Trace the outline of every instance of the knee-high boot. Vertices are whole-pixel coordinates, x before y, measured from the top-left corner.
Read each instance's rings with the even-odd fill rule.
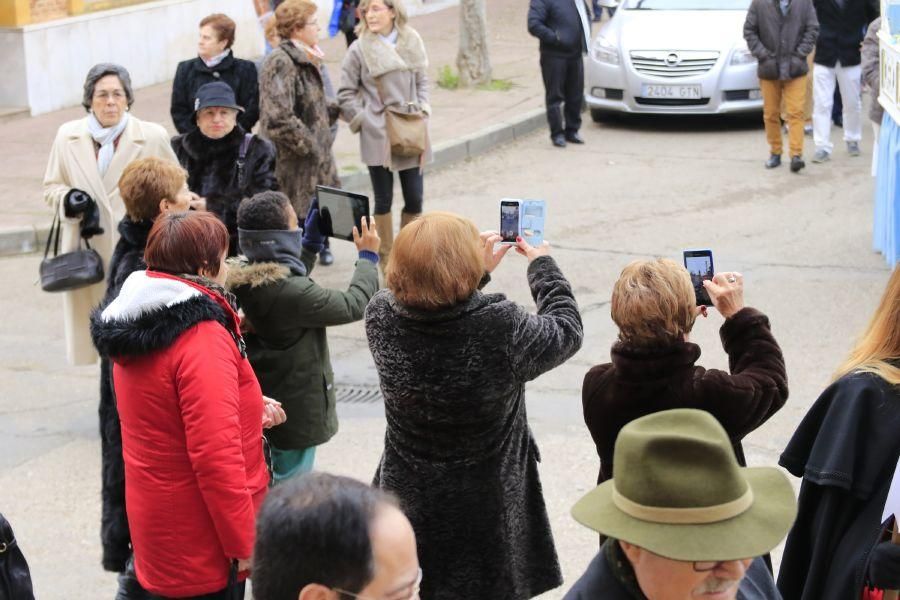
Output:
[[[400,213],[401,215],[400,227],[401,229],[413,221],[421,215],[421,213],[412,213],[404,211]]]
[[[380,240],[379,257],[379,261],[382,268],[382,273],[386,269],[394,238],[392,212],[384,214],[375,214],[374,216],[376,227]]]

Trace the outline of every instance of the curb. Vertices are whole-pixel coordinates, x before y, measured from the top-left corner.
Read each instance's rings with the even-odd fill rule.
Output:
[[[546,125],[545,109],[539,108],[501,122],[468,135],[443,142],[433,147],[433,162],[427,166],[427,171],[434,171],[474,157],[500,146],[525,136]],[[0,229],[0,257],[27,254],[37,252],[46,242],[50,227],[31,227]],[[368,172],[363,165],[353,165],[352,167],[343,169],[340,175],[343,188],[356,192],[365,192],[371,189]]]

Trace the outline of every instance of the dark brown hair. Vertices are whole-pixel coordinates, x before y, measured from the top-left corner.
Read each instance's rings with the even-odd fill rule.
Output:
[[[198,274],[205,270],[207,275],[214,277],[219,273],[221,257],[228,251],[229,239],[226,227],[217,217],[209,212],[191,212],[182,213],[167,213],[156,220],[149,233],[144,258],[149,269],[175,274]]]
[[[236,24],[231,18],[224,14],[220,13],[216,13],[208,16],[201,20],[199,27],[201,28],[208,25],[212,27],[215,31],[219,41],[226,41],[226,49],[231,48],[235,40],[235,36]]]

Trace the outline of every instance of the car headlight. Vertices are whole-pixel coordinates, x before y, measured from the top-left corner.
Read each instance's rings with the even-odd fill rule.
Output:
[[[602,36],[598,36],[592,45],[591,50],[591,57],[597,62],[615,65],[618,65],[620,61],[617,47]]]
[[[739,46],[733,51],[730,63],[732,65],[752,64],[756,62],[756,58],[752,55],[746,46]]]

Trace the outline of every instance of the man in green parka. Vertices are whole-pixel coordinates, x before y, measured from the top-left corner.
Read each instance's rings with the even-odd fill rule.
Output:
[[[258,194],[242,202],[238,211],[239,242],[243,257],[229,265],[227,286],[236,296],[243,311],[247,355],[265,395],[280,401],[288,418],[285,423],[268,431],[275,483],[312,469],[317,446],[326,442],[337,432],[334,381],[325,328],[361,320],[369,300],[378,289],[377,261],[380,242],[376,229],[364,219],[354,233],[359,259],[347,291],[324,289],[309,277],[325,239],[319,229],[319,210],[315,202],[311,205],[301,233],[296,214],[288,198],[283,193],[270,191]]]

